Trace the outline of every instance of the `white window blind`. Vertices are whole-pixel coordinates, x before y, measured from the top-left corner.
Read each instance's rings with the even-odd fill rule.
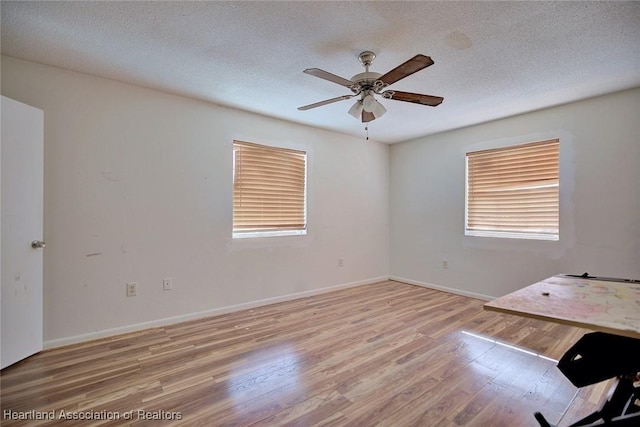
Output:
[[[502,148],[467,153],[466,235],[552,240],[559,240],[559,139],[544,141]]]
[[[248,234],[262,233],[262,235],[301,234],[299,231],[306,230],[306,153],[302,151],[273,147],[238,141],[234,141],[233,228],[234,237],[244,237]]]

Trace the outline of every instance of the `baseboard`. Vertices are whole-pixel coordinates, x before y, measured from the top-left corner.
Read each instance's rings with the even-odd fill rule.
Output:
[[[495,299],[495,297],[477,293],[433,284],[414,280],[395,276],[390,276],[389,280],[420,286],[428,288],[447,292],[455,294],[474,298],[483,300],[488,301]]]
[[[352,282],[296,293],[239,304],[216,308],[209,310],[176,316],[109,329],[68,337],[46,341],[43,344],[44,349],[50,349],[63,346],[81,343],[94,340],[158,327],[215,316],[272,304],[321,294],[333,291],[389,280],[389,276],[381,276],[373,278]]]

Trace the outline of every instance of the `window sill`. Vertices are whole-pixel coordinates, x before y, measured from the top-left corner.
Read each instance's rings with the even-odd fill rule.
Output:
[[[559,241],[559,234],[529,233],[523,233],[503,232],[491,231],[469,230],[465,230],[465,236],[485,237],[502,238],[514,239],[527,240],[536,240],[555,241]]]
[[[308,234],[305,228],[304,230],[288,230],[274,231],[252,232],[240,232],[242,233],[235,232],[231,235],[233,239],[241,239],[260,238],[271,237],[294,236],[299,236]]]

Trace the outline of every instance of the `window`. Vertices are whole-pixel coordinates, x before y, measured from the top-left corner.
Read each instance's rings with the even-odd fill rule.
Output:
[[[234,157],[233,200],[233,238],[306,234],[306,153],[302,151],[265,146],[246,142],[234,141],[233,149]]]
[[[550,140],[502,148],[466,153],[467,176],[465,235],[548,240],[559,240],[559,139]]]

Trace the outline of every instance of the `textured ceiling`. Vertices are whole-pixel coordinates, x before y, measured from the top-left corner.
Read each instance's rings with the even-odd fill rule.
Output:
[[[436,108],[383,99],[388,114],[369,124],[370,139],[392,143],[624,89],[640,86],[640,2],[327,2],[238,2],[1,2],[1,43],[2,54],[187,96],[274,117],[363,137],[364,125],[346,113],[354,100],[343,101],[308,111],[297,111],[297,107],[350,93],[345,87],[301,73],[306,68],[316,67],[347,78],[364,71],[357,58],[361,50],[373,50],[377,55],[371,70],[384,73],[418,53],[429,55],[436,64],[392,85],[390,89],[442,96],[446,99]]]

